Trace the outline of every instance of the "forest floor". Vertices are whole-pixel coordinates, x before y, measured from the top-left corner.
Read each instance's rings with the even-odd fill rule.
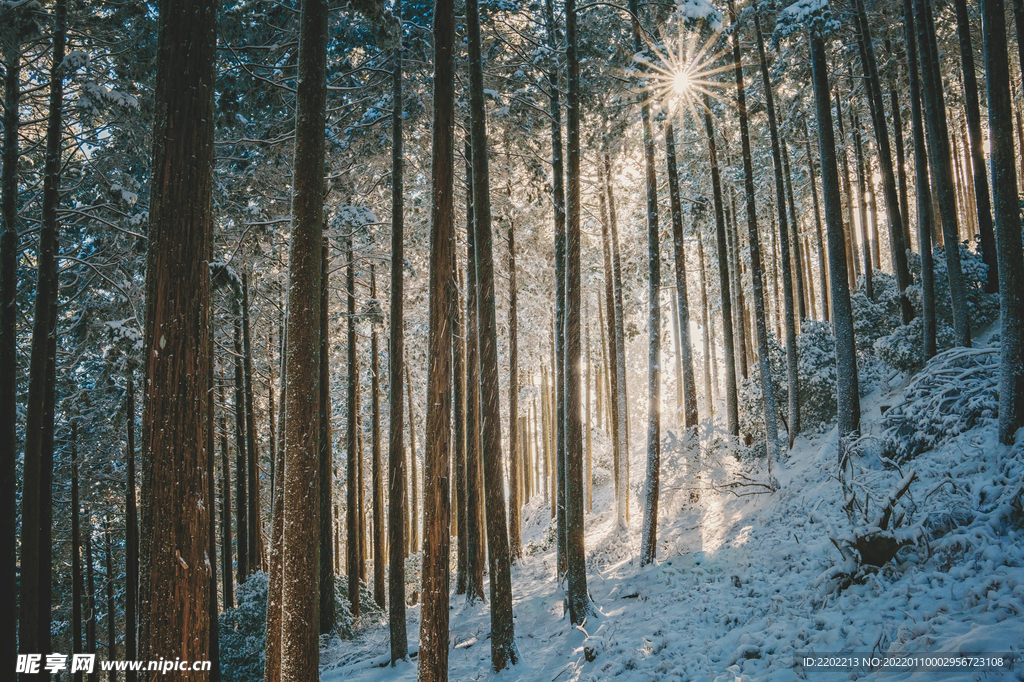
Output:
[[[794,664],[798,653],[1016,653],[1014,672],[813,672],[809,679],[952,680],[1024,680],[1024,514],[1021,510],[1024,448],[998,445],[994,421],[986,419],[896,467],[882,460],[882,411],[903,402],[907,379],[894,375],[862,400],[864,433],[849,483],[874,519],[888,496],[912,470],[918,475],[898,507],[906,514],[897,538],[917,541],[882,568],[846,585],[850,569],[831,540],[849,536],[856,528],[844,510],[845,493],[837,471],[837,430],[801,437],[773,472],[780,488],[770,495],[736,482],[767,481],[763,460],[741,461],[724,446],[702,447],[700,482],[695,475],[695,458],[682,448],[671,431],[665,434],[657,564],[639,568],[640,500],[646,457],[641,438],[631,454],[631,514],[628,533],[616,529],[611,480],[594,487],[593,513],[587,515],[588,582],[596,615],[574,630],[563,613],[563,591],[557,582],[550,510],[539,495],[524,509],[524,559],[512,569],[515,624],[520,663],[498,676],[490,671],[488,603],[467,605],[463,596],[452,596],[450,680],[576,680],[704,680],[716,682],[808,679]],[[388,668],[388,629],[383,617],[361,623],[354,639],[324,647],[322,680],[415,680],[416,660]],[[409,609],[410,650],[417,650],[419,608]]]

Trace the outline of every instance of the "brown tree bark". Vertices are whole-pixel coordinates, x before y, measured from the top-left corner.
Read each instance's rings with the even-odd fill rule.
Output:
[[[43,187],[42,222],[39,239],[35,308],[30,351],[28,396],[26,404],[25,445],[23,472],[20,577],[20,596],[18,641],[20,653],[47,653],[51,651],[52,500],[56,339],[59,284],[57,263],[59,235],[58,215],[62,162],[63,116],[63,69],[67,24],[67,0],[58,0],[53,8],[54,17]],[[48,673],[33,675],[22,673],[21,680],[43,680]]]
[[[264,564],[262,534],[262,525],[259,500],[259,467],[258,440],[255,422],[253,393],[252,346],[251,341],[249,308],[250,304],[248,268],[242,267],[242,293],[241,308],[243,355],[242,359],[243,373],[246,448],[247,508],[247,534],[249,541],[249,559],[247,568],[249,574],[262,570]]]
[[[126,579],[124,603],[125,641],[125,656],[127,660],[135,660],[137,653],[137,630],[139,587],[139,539],[138,512],[136,496],[135,433],[135,415],[134,370],[129,369],[127,380],[126,409],[126,434],[127,448],[125,521],[126,525],[125,554],[125,567]],[[138,677],[136,671],[126,671],[126,682],[135,682]],[[227,582],[230,582],[230,541],[225,550],[229,558]],[[73,504],[76,526],[78,522],[78,502]],[[230,592],[225,591],[225,605],[233,597]],[[230,527],[230,519],[228,515],[221,521]]]
[[[326,100],[327,0],[302,0],[300,4],[291,239],[289,259],[289,313],[287,319],[288,358],[285,379],[290,389],[286,394],[288,419],[286,424],[282,543],[281,682],[315,682],[319,677],[319,613],[320,571],[319,560],[320,486],[330,484],[320,480],[320,405],[310,397],[320,395],[320,354],[321,302],[323,281],[322,258]]]
[[[79,497],[79,486],[77,437],[78,423],[76,418],[71,425],[71,500],[72,572],[72,591],[71,642],[73,654],[82,653],[82,605],[83,587],[80,520],[81,512]],[[83,672],[79,670],[75,672],[73,678],[74,682],[82,682]],[[126,627],[129,622],[127,616],[127,601],[126,604]],[[128,632],[126,628],[126,644],[130,641],[127,636]]]
[[[505,499],[500,415],[495,294],[487,140],[485,118],[479,8],[477,0],[467,0],[466,7],[470,81],[470,124],[472,143],[477,290],[477,328],[479,343],[481,440],[484,475],[484,494],[490,586],[491,660],[493,670],[498,672],[517,662],[518,652],[515,645],[512,605],[510,556]],[[454,251],[451,251],[447,287],[454,290]],[[448,354],[442,361],[446,364],[450,361],[450,330],[446,350]],[[444,506],[450,505],[445,487]],[[450,375],[450,367],[446,367],[445,375]]]
[[[348,599],[352,616],[357,618],[361,613],[359,588],[361,559],[360,551],[359,489],[362,483],[359,468],[358,405],[358,365],[357,340],[355,328],[355,281],[352,237],[348,236],[345,243],[346,271],[347,376],[346,483],[346,567]]]
[[[392,96],[392,218],[388,353],[389,400],[388,469],[388,537],[389,559],[388,586],[389,640],[392,665],[408,657],[408,648],[405,597],[405,559],[407,523],[406,494],[406,475],[403,430],[404,413],[402,383],[404,352],[404,172],[402,117],[403,113],[401,0],[395,2],[395,43],[393,51]]]
[[[386,605],[386,583],[385,570],[387,561],[385,548],[386,540],[386,533],[384,513],[384,475],[380,429],[379,342],[376,322],[371,320],[371,473],[373,528],[373,558],[374,600],[382,610]],[[375,269],[372,263],[370,269],[371,286],[370,291],[370,298],[376,301],[377,295]]]
[[[333,444],[331,424],[330,366],[329,285],[329,241],[325,236],[321,248],[321,285],[318,294],[320,298],[318,351],[319,357],[319,385],[317,409],[319,413],[318,444],[318,474],[320,483],[318,492],[319,510],[318,540],[319,544],[319,634],[329,634],[334,632],[336,619],[335,606],[335,589],[333,545],[332,541],[334,485],[333,468]]]
[[[248,544],[249,531],[248,514],[249,506],[247,500],[248,472],[246,453],[244,395],[244,384],[242,364],[241,320],[236,318],[233,329],[234,402],[235,456],[235,494],[237,562],[236,573],[238,585],[244,583],[249,573],[249,559]]]
[[[520,387],[519,382],[517,325],[517,295],[514,224],[511,220],[508,233],[509,303],[509,477],[510,500],[509,505],[509,541],[512,561],[522,559],[521,536],[521,510],[522,502],[520,461],[521,463],[518,395]]]
[[[430,245],[428,368],[427,395],[427,431],[425,448],[424,543],[422,575],[423,602],[421,616],[418,682],[445,682],[448,678],[449,626],[449,545],[450,497],[448,493],[450,453],[450,395],[452,332],[445,319],[450,312],[454,293],[455,236],[453,226],[453,203],[455,39],[454,5],[452,0],[435,0],[433,26],[434,49],[431,223]]]

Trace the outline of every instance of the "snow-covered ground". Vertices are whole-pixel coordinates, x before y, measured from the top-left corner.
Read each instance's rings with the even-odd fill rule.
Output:
[[[563,591],[556,581],[551,513],[538,495],[524,509],[524,560],[512,569],[515,624],[520,663],[497,677],[490,671],[488,604],[466,605],[464,597],[452,595],[450,679],[551,680],[791,680],[795,679],[964,680],[1024,680],[1024,665],[1019,659],[1013,672],[805,673],[793,667],[797,652],[913,653],[1024,653],[1024,511],[1021,506],[1024,447],[1000,447],[990,418],[897,467],[882,462],[882,410],[901,405],[905,381],[897,377],[862,400],[864,436],[843,479],[856,496],[862,527],[878,517],[887,497],[912,470],[918,476],[896,508],[905,515],[897,537],[919,541],[899,552],[897,560],[843,588],[843,571],[849,569],[832,540],[851,535],[855,527],[844,508],[848,498],[838,472],[836,430],[797,439],[795,447],[773,472],[781,488],[768,495],[755,486],[724,487],[731,483],[767,480],[762,461],[742,462],[724,445],[710,446],[707,432],[699,459],[682,449],[671,432],[665,434],[657,564],[643,568],[638,565],[640,525],[639,500],[646,457],[639,437],[631,455],[631,512],[629,533],[616,530],[612,484],[594,486],[594,512],[586,517],[589,589],[598,615],[575,631],[563,614]],[[354,641],[334,642],[324,650],[322,680],[414,680],[416,660],[389,668],[387,622],[380,618],[359,626]],[[409,609],[410,649],[417,650],[419,608]]]

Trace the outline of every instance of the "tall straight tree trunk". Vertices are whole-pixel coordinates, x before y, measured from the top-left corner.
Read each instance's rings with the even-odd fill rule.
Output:
[[[791,257],[791,240],[786,205],[785,181],[788,171],[783,164],[782,145],[780,141],[774,103],[774,94],[768,67],[759,15],[755,12],[754,19],[762,80],[770,132],[774,169],[781,258],[785,325],[785,345],[787,365],[787,388],[789,409],[788,432],[788,443],[791,450],[796,435],[799,431],[800,418],[798,397],[799,393],[799,378],[797,369],[796,314],[794,309],[793,266],[794,261]],[[771,365],[767,361],[767,343],[761,351],[763,357],[761,366],[763,372]],[[792,226],[794,233],[797,229],[795,221]],[[740,108],[741,116],[745,116],[745,110]],[[769,372],[767,385],[771,385]],[[799,257],[794,260],[799,265]],[[769,447],[769,457],[773,453]],[[752,245],[755,240],[752,232]],[[770,391],[764,391],[767,397]]]
[[[896,156],[896,168],[899,193],[900,215],[901,213],[904,246],[907,251],[912,251],[908,197],[908,184],[906,168],[906,160],[904,140],[904,130],[899,97],[897,92],[896,81],[898,74],[899,59],[896,59],[891,46],[890,40],[887,36],[885,42],[886,51],[893,60],[893,66],[889,76],[890,96],[890,107],[892,119]]]
[[[105,518],[104,523],[104,551],[107,605],[107,660],[117,660],[117,655],[115,622],[116,620],[116,605],[114,597],[113,553],[109,527],[109,523]],[[108,675],[109,682],[113,682],[117,680],[116,670],[109,670]]]
[[[481,437],[484,483],[485,510],[490,581],[491,662],[493,670],[498,672],[517,662],[519,655],[514,642],[510,557],[505,500],[500,416],[495,297],[488,159],[479,17],[477,0],[468,0],[466,6],[470,85],[470,116],[474,178],[474,203],[480,381]],[[450,360],[450,332],[446,360]],[[449,275],[450,284],[454,286],[454,277]],[[450,261],[454,265],[454,251]],[[445,551],[446,571],[448,557]]]
[[[249,573],[248,533],[249,529],[248,516],[247,488],[248,484],[245,431],[244,386],[242,363],[241,323],[237,314],[233,328],[234,401],[235,449],[235,478],[237,569],[237,581],[240,585],[245,582]]]
[[[1024,424],[1024,255],[1021,242],[1021,224],[1018,207],[1017,182],[1014,165],[1013,129],[1012,124],[1004,4],[1002,0],[982,0],[983,36],[989,110],[989,127],[992,138],[992,169],[1000,269],[999,285],[1001,318],[1001,360],[999,390],[999,439],[1006,445],[1012,445],[1016,431]]]
[[[211,314],[208,341],[210,345],[207,355],[208,368],[206,406],[206,415],[207,494],[210,506],[208,517],[208,560],[210,568],[209,630],[211,671],[210,678],[211,682],[220,682],[221,677],[218,616],[220,611],[218,601],[216,491],[215,415],[214,384],[214,328],[213,319]],[[111,585],[109,592],[110,611],[113,612],[113,589]],[[111,617],[110,630],[110,641],[115,642],[113,622]],[[112,673],[111,682],[116,680]],[[210,257],[212,261],[212,245]]]
[[[333,522],[333,454],[331,424],[330,370],[329,281],[329,241],[325,236],[321,248],[321,266],[320,307],[318,324],[319,334],[317,351],[319,356],[319,384],[317,409],[319,414],[318,443],[318,474],[320,483],[318,492],[319,510],[318,520],[319,564],[319,634],[329,634],[334,632],[336,619],[335,608],[335,586],[333,566],[334,562],[332,538]]]
[[[272,545],[269,557],[269,569],[266,638],[267,645],[264,670],[264,682],[281,682],[281,665],[282,583],[283,561],[284,487],[285,447],[278,447],[275,464],[275,478],[283,483],[275,488],[274,494],[272,520]],[[287,395],[286,385],[282,380],[283,398]],[[282,429],[286,426],[287,420],[283,419],[279,421]],[[286,370],[287,358],[285,353],[282,369]],[[282,372],[282,377],[286,376],[286,371]]]
[[[610,166],[606,159],[605,164],[599,164],[600,200],[602,227],[602,246],[604,262],[605,288],[605,308],[608,312],[607,320],[609,381],[609,404],[610,426],[609,431],[612,439],[613,473],[616,514],[620,529],[625,527],[625,508],[620,502],[619,487],[620,461],[625,455],[621,445],[624,441],[625,433],[620,434],[621,422],[619,417],[618,366],[618,346],[616,342],[616,311],[610,230],[610,220],[608,213],[611,188],[608,173]]]
[[[72,637],[71,641],[73,654],[82,653],[82,600],[83,588],[81,546],[79,487],[77,436],[78,423],[76,418],[71,425],[71,519],[72,553],[71,561],[72,565],[72,614],[71,621]],[[127,600],[131,597],[126,594],[126,646],[130,641],[128,635]],[[82,682],[82,671],[76,671],[73,678],[75,682]]]
[[[135,416],[134,371],[130,369],[127,380],[126,415],[127,466],[126,471],[126,506],[125,567],[126,579],[124,603],[125,643],[125,656],[127,660],[135,660],[137,653],[137,618],[139,590],[139,536],[136,494],[135,439]],[[229,558],[225,587],[230,586],[230,541],[224,548]],[[233,593],[225,589],[224,605],[233,604]],[[135,682],[138,676],[135,671],[127,671],[126,678],[128,682]],[[77,502],[73,504],[76,526],[78,521],[78,507]],[[221,521],[230,529],[230,517],[226,515]],[[77,424],[73,422],[73,440],[77,441]],[[75,556],[78,561],[77,550]]]
[[[771,467],[771,459],[778,456],[778,442],[774,390],[771,378],[767,329],[763,289],[763,278],[755,199],[755,193],[749,132],[740,42],[735,40],[732,48],[737,90],[737,104],[740,126],[741,148],[744,172],[748,233],[754,301],[754,308],[765,418],[769,475]],[[733,2],[729,0],[730,14],[735,25],[736,19]]]
[[[720,173],[716,145],[709,104],[709,98],[705,97],[704,102],[705,111],[704,120],[711,172],[716,229],[716,235],[721,298],[723,346],[725,358],[727,430],[734,437],[739,435],[736,365],[736,349],[734,345],[732,299],[730,288],[730,269]]]
[[[851,114],[851,125],[854,142],[858,191],[859,217],[859,223],[861,239],[861,248],[863,256],[863,270],[865,277],[865,293],[869,299],[874,299],[873,282],[873,270],[871,237],[869,233],[867,213],[867,182],[862,137],[858,118],[855,114]]]
[[[809,33],[812,78],[818,126],[819,157],[821,161],[822,188],[828,237],[829,265],[837,378],[836,391],[839,435],[841,439],[851,438],[860,431],[860,409],[855,344],[843,230],[842,206],[836,157],[837,148],[833,130],[828,72],[824,41],[819,28],[815,27]],[[840,463],[846,453],[841,446]]]
[[[2,42],[5,73],[4,123],[1,183],[3,230],[0,240],[0,376],[8,377],[0,385],[0,584],[13,586],[17,579],[17,447],[16,443],[18,366],[17,356],[18,286],[18,140],[20,121],[21,36],[15,32],[27,23],[23,21],[17,26],[8,26],[13,38]],[[17,646],[18,609],[15,589],[0,590],[0,660],[15,661]]]
[[[521,539],[521,509],[522,501],[521,492],[520,443],[518,395],[520,387],[519,383],[517,321],[517,294],[514,225],[510,222],[508,233],[509,303],[509,488],[510,492],[509,515],[509,536],[511,559],[517,560],[522,558]]]
[[[554,402],[555,476],[559,484],[553,494],[553,508],[556,518],[557,573],[562,574],[565,570],[566,548],[565,488],[562,484],[565,478],[566,416],[565,409],[565,296],[566,274],[565,269],[566,213],[561,128],[561,112],[559,101],[558,71],[556,67],[548,75],[550,101],[555,231],[554,253],[555,269],[555,326],[552,373]],[[561,40],[556,27],[552,0],[545,0],[546,32],[550,49],[557,54],[562,49]]]
[[[818,263],[819,267],[819,278],[822,303],[821,308],[823,321],[830,322],[829,274],[825,252],[817,187],[817,181],[813,156],[806,117],[803,120],[807,163],[810,179],[810,186],[815,220],[816,232],[815,230]]]
[[[788,224],[792,228],[793,254],[793,268],[796,274],[795,282],[796,286],[797,316],[797,325],[799,329],[800,322],[807,319],[809,313],[813,317],[813,286],[810,279],[805,277],[804,261],[809,259],[809,255],[801,251],[801,239],[792,186],[792,180],[787,141],[783,138],[780,143],[786,192],[786,202],[788,209]]]
[[[966,286],[960,260],[958,226],[948,130],[942,85],[939,73],[939,58],[935,38],[935,26],[926,0],[913,0],[922,78],[922,96],[928,143],[929,165],[941,220],[947,263],[947,271],[954,322],[954,337],[956,345],[970,347],[971,343],[970,319],[967,307]]]
[[[246,439],[247,515],[248,527],[247,531],[250,547],[248,573],[254,573],[263,567],[262,525],[260,517],[259,492],[259,467],[258,444],[253,403],[253,378],[249,307],[250,303],[248,274],[247,267],[242,267],[242,292],[241,311],[242,325],[245,428]]]
[[[611,174],[610,155],[605,151],[604,161],[611,244],[613,315],[615,355],[614,359],[616,416],[617,420],[617,438],[619,455],[616,470],[616,511],[617,527],[621,530],[627,530],[629,517],[629,500],[628,496],[629,476],[629,432],[624,320],[624,308],[622,288],[621,259],[619,245],[617,219]]]
[[[678,318],[679,357],[682,371],[683,409],[684,424],[687,429],[696,427],[699,421],[696,385],[694,373],[692,347],[689,328],[690,318],[686,271],[686,262],[676,152],[674,128],[671,122],[666,122],[665,133],[671,214],[673,234],[673,245],[675,265],[676,295]]]
[[[415,411],[412,397],[413,393],[411,383],[410,364],[408,360],[408,352],[405,348],[404,363],[410,444],[410,467],[409,476],[411,484],[410,515],[410,534],[411,548],[414,553],[420,551],[419,518],[418,485],[418,474],[416,460]]]
[[[216,4],[208,0],[164,0],[160,3],[153,158],[147,257],[145,349],[147,390],[143,413],[143,557],[141,658],[210,660],[210,566],[208,562],[208,517],[213,508],[206,477],[214,474],[208,470],[206,403],[209,396],[210,311],[211,203],[212,187],[216,21]],[[188,672],[171,671],[168,680],[186,680]]]
[[[320,480],[320,433],[321,405],[309,397],[319,395],[321,378],[320,357],[321,303],[323,283],[323,211],[325,155],[327,17],[327,0],[300,0],[291,240],[289,259],[289,313],[287,319],[288,359],[286,363],[287,403],[283,510],[281,682],[314,682],[319,679],[320,567],[320,486],[331,482]]]
[[[839,142],[842,148],[838,150],[842,173],[842,190],[846,200],[846,222],[843,235],[844,239],[849,281],[849,288],[856,288],[860,265],[857,260],[856,240],[853,235],[855,228],[855,210],[853,198],[852,183],[850,178],[848,144],[845,134],[844,118],[840,104],[840,95],[838,85],[835,92],[835,104],[836,122],[839,134]]]
[[[407,542],[406,476],[403,431],[404,412],[402,384],[404,353],[404,146],[402,119],[404,103],[402,64],[403,47],[401,17],[402,4],[397,0],[393,12],[396,18],[392,81],[392,208],[388,355],[389,417],[388,454],[388,543],[389,554],[388,593],[389,636],[391,663],[408,658],[408,646],[405,599],[406,594],[404,561]],[[456,431],[459,425],[460,415],[456,415]]]
[[[431,208],[427,406],[424,472],[424,538],[422,572],[423,604],[421,614],[418,682],[445,682],[448,678],[449,628],[450,498],[448,493],[451,401],[450,397],[452,332],[446,318],[450,313],[454,292],[455,236],[453,222],[453,206],[455,39],[454,0],[435,0],[433,20],[434,56],[432,150],[432,203]]]
[[[710,354],[711,341],[710,336],[706,270],[703,243],[703,237],[697,225],[697,214],[694,213],[694,233],[697,237],[700,291],[701,297],[701,330],[703,373],[703,384],[705,400],[704,405],[704,412],[707,417],[712,417],[714,410],[714,392],[712,380],[712,372]],[[701,205],[700,210],[706,210]]]
[[[640,557],[641,566],[652,563],[656,557],[658,504],[660,491],[660,422],[661,388],[660,370],[661,354],[660,329],[661,325],[660,302],[660,239],[658,223],[657,188],[654,155],[654,144],[649,101],[645,94],[641,94],[641,119],[643,135],[646,188],[646,218],[648,238],[648,420],[647,431],[647,466]],[[633,24],[633,53],[641,53],[643,46],[637,0],[630,0],[629,6]],[[642,92],[646,86],[641,83]]]
[[[458,520],[457,538],[456,594],[466,594],[468,565],[467,554],[468,549],[467,514],[467,468],[466,464],[467,440],[467,415],[466,328],[465,307],[461,293],[464,289],[464,283],[461,275],[462,269],[456,265],[457,291],[455,304],[458,309],[453,316],[453,353],[454,389],[453,393],[454,427],[454,443],[453,447],[456,515]]]
[[[63,62],[65,54],[67,18],[67,0],[58,0],[55,4],[45,154],[41,227],[39,239],[35,308],[30,351],[28,396],[26,404],[25,441],[23,476],[20,576],[20,601],[18,636],[19,652],[48,654],[51,650],[52,501],[56,340],[57,328],[59,226],[58,216],[62,162],[63,116]],[[33,675],[22,673],[22,680],[43,680],[47,673]]]
[[[223,601],[225,608],[231,608],[235,605],[234,592],[234,577],[232,569],[231,496],[231,481],[226,424],[226,404],[224,394],[224,376],[220,374],[218,384],[218,401],[220,405],[220,441],[222,474],[221,479],[221,501],[222,505],[221,520],[221,565]]]
[[[383,610],[386,600],[385,573],[386,560],[385,555],[384,478],[380,432],[379,344],[376,323],[371,320],[371,472],[373,527],[374,595],[375,603]],[[376,300],[377,296],[376,282],[374,265],[370,264],[371,287],[370,298]]]
[[[885,200],[889,237],[897,286],[900,292],[900,304],[903,324],[909,324],[915,313],[905,290],[912,284],[907,258],[907,246],[904,242],[903,220],[892,159],[888,128],[886,122],[880,79],[864,0],[855,0],[856,16],[858,24],[858,42],[877,148],[877,155]]]
[[[566,501],[566,538],[567,598],[570,623],[581,626],[591,612],[586,573],[584,513],[585,506],[584,481],[582,392],[590,389],[581,378],[581,249],[580,110],[580,82],[576,1],[565,0],[566,23],[567,95],[567,213],[565,294],[566,298],[565,391],[566,431],[565,478],[563,484]],[[511,603],[509,609],[509,622],[511,630]]]
[[[467,143],[466,147],[467,217],[467,260],[466,309],[467,369],[466,386],[468,426],[467,430],[466,475],[467,513],[466,517],[467,537],[467,563],[468,567],[466,593],[468,603],[484,599],[483,582],[485,552],[482,528],[483,520],[481,480],[482,476],[481,443],[479,339],[478,330],[475,217],[473,191],[474,176],[471,160],[471,146]]]
[[[96,624],[97,616],[96,607],[95,570],[93,561],[92,544],[93,527],[90,512],[86,509],[85,514],[88,526],[85,535],[86,590],[86,599],[87,611],[85,636],[86,640],[85,653],[90,654],[95,654],[97,650],[96,635]],[[98,670],[89,674],[90,682],[98,681]]]
[[[999,284],[995,237],[990,204],[987,172],[985,167],[984,142],[982,135],[978,91],[970,24],[966,0],[954,0],[962,70],[965,112],[970,141],[970,156],[972,164],[974,195],[977,207],[977,219],[981,242],[982,259],[989,267],[985,290],[989,293],[998,292]],[[1009,141],[1012,149],[1012,122]],[[1006,115],[1012,116],[1012,108]]]
[[[361,613],[359,586],[360,576],[360,547],[359,490],[362,482],[359,473],[358,405],[358,367],[357,340],[355,326],[355,289],[354,256],[351,234],[345,242],[346,272],[347,365],[348,375],[347,380],[346,479],[346,567],[348,599],[352,616],[358,618]]]

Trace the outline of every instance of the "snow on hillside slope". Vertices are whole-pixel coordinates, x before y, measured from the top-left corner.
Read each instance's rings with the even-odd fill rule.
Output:
[[[705,680],[709,681],[814,679],[943,680],[1024,680],[1024,517],[1020,501],[1024,476],[1024,447],[1007,448],[998,444],[990,418],[903,463],[899,470],[881,461],[881,410],[901,404],[901,390],[888,395],[877,391],[862,401],[865,438],[859,443],[849,484],[871,519],[880,512],[883,500],[912,469],[918,476],[897,507],[905,516],[900,538],[921,538],[882,569],[841,590],[843,561],[832,540],[852,533],[838,471],[836,430],[810,438],[800,437],[784,463],[773,471],[781,487],[774,494],[755,494],[757,487],[721,488],[742,478],[765,481],[764,463],[742,464],[724,447],[702,449],[703,478],[696,481],[694,459],[679,448],[672,433],[666,433],[657,565],[639,569],[639,500],[646,454],[637,448],[631,455],[631,512],[629,533],[615,530],[611,483],[594,488],[594,513],[587,516],[588,581],[597,614],[582,630],[572,630],[563,616],[562,593],[554,578],[555,559],[549,509],[538,496],[524,510],[524,561],[512,570],[517,642],[522,663],[496,677],[490,672],[487,604],[466,606],[463,596],[452,596],[450,680]],[[1014,672],[894,673],[803,673],[793,667],[797,651],[874,653],[925,652],[1015,653],[1019,658]],[[387,624],[377,622],[361,628],[355,641],[330,644],[322,654],[324,682],[343,680],[415,680],[415,661],[388,668]],[[417,650],[419,609],[409,609],[411,650]]]

